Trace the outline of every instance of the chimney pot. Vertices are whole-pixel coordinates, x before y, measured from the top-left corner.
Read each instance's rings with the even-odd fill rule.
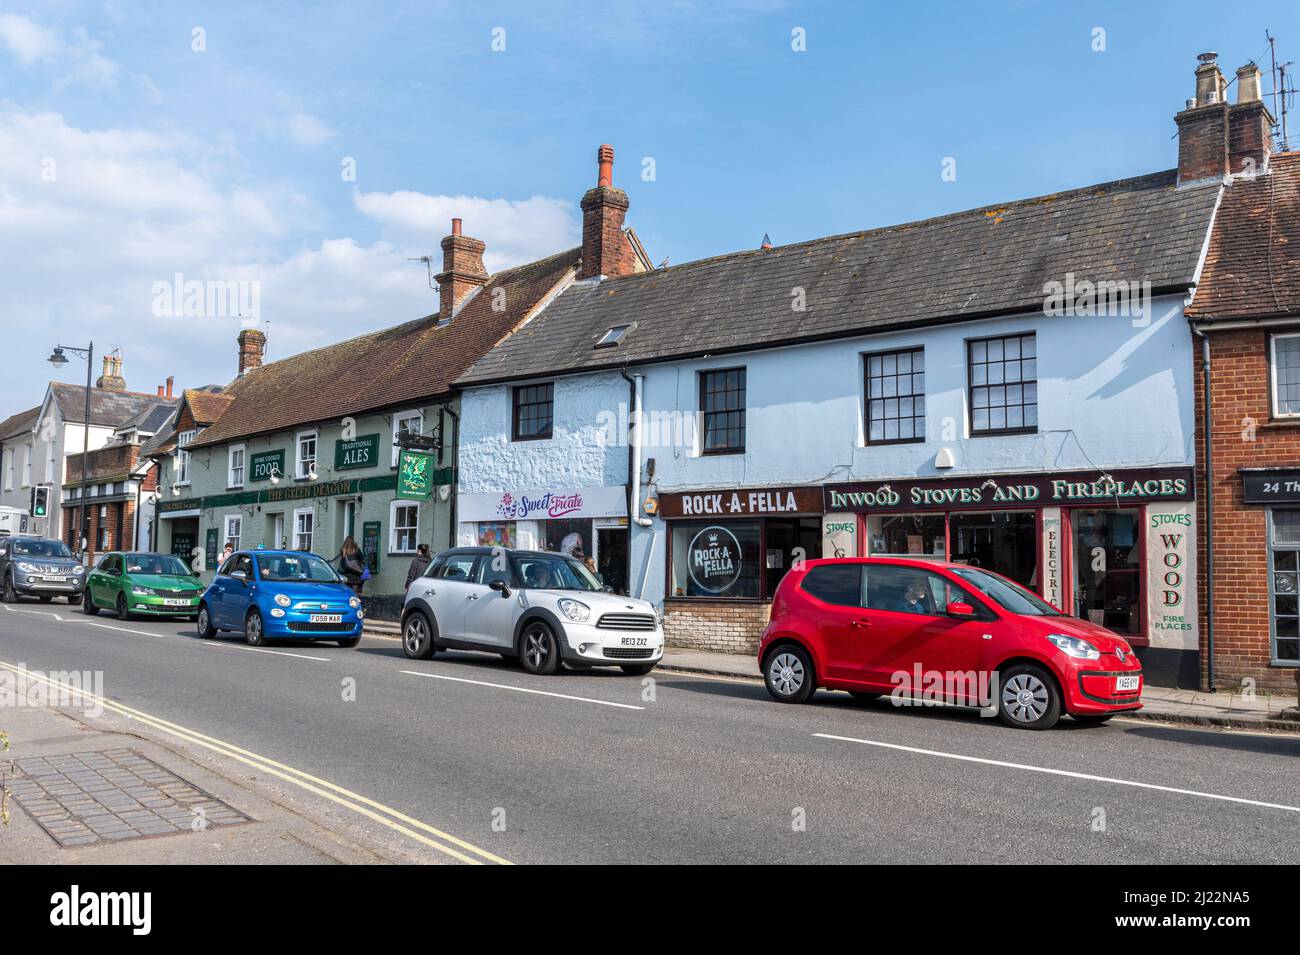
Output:
[[[243,376],[247,372],[261,366],[263,362],[266,342],[266,335],[258,329],[244,329],[239,333],[237,340],[239,347],[239,376]]]
[[[626,193],[612,185],[613,146],[604,143],[598,150],[599,173],[597,186],[587,191],[580,203],[583,214],[581,265],[577,278],[584,279],[600,276],[615,277],[630,274],[636,270],[636,257],[630,241],[623,231],[624,220],[629,203]]]
[[[1236,70],[1238,86],[1237,99],[1237,104],[1260,101],[1261,97],[1260,79],[1261,75],[1259,68],[1252,62]]]
[[[454,236],[460,236],[462,233],[462,218],[452,218],[452,229],[451,234]]]
[[[164,397],[164,386],[160,384],[157,388],[157,397]]]
[[[614,159],[614,150],[611,144],[602,144],[598,150],[598,186],[612,186],[612,167]]]
[[[126,391],[126,383],[121,373],[122,367],[122,358],[111,355],[104,355],[102,361],[102,373],[95,383],[96,388],[111,391]]]
[[[165,396],[169,398],[173,397],[174,380],[174,376],[168,376],[166,383],[166,391]]]

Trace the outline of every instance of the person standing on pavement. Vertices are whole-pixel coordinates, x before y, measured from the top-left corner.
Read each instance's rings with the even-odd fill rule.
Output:
[[[415,580],[424,575],[431,561],[429,545],[421,543],[417,547],[417,553],[409,567],[405,585],[408,590]]]
[[[344,541],[337,559],[340,573],[349,587],[359,596],[362,592],[367,568],[360,550],[353,537],[348,536]]]

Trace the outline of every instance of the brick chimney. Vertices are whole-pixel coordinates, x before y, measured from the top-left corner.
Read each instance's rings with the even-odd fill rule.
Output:
[[[435,276],[440,291],[439,321],[445,322],[451,319],[455,311],[472,291],[486,284],[489,278],[483,263],[483,254],[486,247],[483,241],[462,235],[462,219],[453,217],[451,234],[440,241],[443,252],[443,271]]]
[[[174,376],[168,376],[166,383],[166,390],[165,395],[168,399],[173,397],[174,381]]]
[[[1252,63],[1237,70],[1238,100],[1234,105],[1226,101],[1227,83],[1217,64],[1217,53],[1203,53],[1198,56],[1200,63],[1196,70],[1196,95],[1176,117],[1179,130],[1178,183],[1182,184],[1229,175],[1263,171],[1271,150],[1270,133],[1272,118],[1259,95],[1259,69]]]
[[[243,329],[239,334],[237,339],[239,346],[239,376],[243,376],[246,372],[261,366],[263,362],[266,342],[266,335],[258,329]]]
[[[104,390],[115,391],[126,391],[126,383],[121,373],[122,369],[122,358],[112,355],[103,356],[102,373],[96,382],[96,387]]]
[[[585,279],[598,276],[615,277],[630,274],[635,270],[635,256],[631,244],[623,231],[623,225],[629,202],[626,192],[612,186],[613,146],[606,144],[600,146],[598,152],[599,173],[597,186],[586,193],[581,200],[583,223],[581,262],[578,278]]]

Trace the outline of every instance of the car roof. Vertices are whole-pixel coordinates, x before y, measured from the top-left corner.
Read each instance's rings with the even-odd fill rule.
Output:
[[[900,566],[919,569],[943,569],[947,570],[968,569],[972,565],[938,559],[922,557],[888,556],[866,557],[821,558],[804,561],[805,569],[823,565],[850,564],[883,565]]]
[[[463,546],[444,550],[435,555],[438,558],[456,555],[486,556],[498,554],[503,551],[509,555],[568,558],[573,560],[572,555],[563,554],[559,552],[530,549],[505,548],[485,546]]]

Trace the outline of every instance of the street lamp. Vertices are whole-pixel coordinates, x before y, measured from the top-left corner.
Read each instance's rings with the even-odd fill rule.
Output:
[[[91,424],[91,403],[92,371],[94,351],[92,340],[85,349],[67,346],[56,345],[48,361],[57,368],[61,368],[68,363],[65,350],[84,357],[87,365],[83,430],[82,479],[80,488],[81,510],[79,530],[80,548],[83,559],[88,542],[87,534],[88,518],[88,452],[89,432]]]

